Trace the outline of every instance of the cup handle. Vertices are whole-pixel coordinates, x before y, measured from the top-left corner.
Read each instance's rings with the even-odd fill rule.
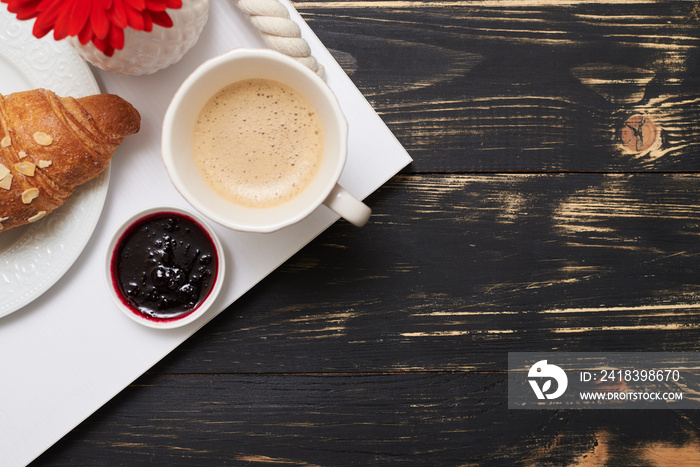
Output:
[[[371,209],[365,204],[353,196],[337,183],[323,203],[342,217],[357,227],[361,227],[367,223],[371,213]]]

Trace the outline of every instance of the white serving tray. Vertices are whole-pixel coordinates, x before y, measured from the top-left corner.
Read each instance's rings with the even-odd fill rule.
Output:
[[[305,221],[272,234],[249,234],[236,232],[214,225],[227,253],[227,281],[217,302],[204,318],[186,327],[164,331],[143,327],[124,316],[110,301],[102,273],[102,263],[110,236],[120,223],[137,211],[151,206],[168,205],[192,209],[172,186],[161,162],[160,149],[160,126],[169,101],[184,78],[206,59],[236,47],[264,47],[260,34],[233,2],[212,1],[209,20],[197,45],[178,63],[153,75],[141,77],[122,76],[93,70],[102,92],[119,94],[134,104],[142,115],[142,131],[128,139],[119,149],[112,163],[109,189],[103,211],[90,241],[68,272],[40,297],[21,309],[0,319],[0,456],[3,466],[25,466],[132,382],[334,222],[338,216],[322,206]],[[329,53],[287,1],[282,0],[300,27],[315,56],[326,68],[327,82],[336,93],[349,121],[350,136],[348,161],[340,183],[357,197],[364,198],[383,184],[412,160]]]

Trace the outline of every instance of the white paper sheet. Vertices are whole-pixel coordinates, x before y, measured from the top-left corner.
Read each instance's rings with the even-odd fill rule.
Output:
[[[103,92],[119,94],[134,104],[141,113],[143,121],[140,133],[127,139],[113,160],[109,192],[101,218],[90,242],[68,273],[43,295],[27,306],[0,320],[0,456],[3,466],[26,465],[156,363],[335,221],[337,216],[323,206],[303,222],[273,234],[245,234],[213,225],[224,245],[228,269],[226,283],[217,302],[204,318],[187,327],[173,330],[155,330],[141,326],[126,317],[110,302],[103,273],[103,262],[110,236],[120,223],[142,208],[161,205],[169,205],[192,209],[172,187],[160,158],[160,127],[165,110],[180,82],[204,60],[236,47],[263,47],[260,34],[231,2],[211,1],[210,18],[196,46],[178,63],[153,75],[141,77],[122,76],[93,70]],[[326,67],[328,83],[337,95],[349,121],[350,135],[348,162],[340,183],[360,199],[366,197],[410,162],[410,158],[329,53],[289,4],[292,19],[298,22],[317,59]]]

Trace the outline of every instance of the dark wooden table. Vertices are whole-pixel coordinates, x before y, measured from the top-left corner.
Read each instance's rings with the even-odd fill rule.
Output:
[[[298,2],[298,9],[416,161],[368,199],[375,212],[370,224],[360,230],[340,221],[40,457],[35,465],[388,465],[698,465],[700,461],[700,410],[508,410],[506,356],[515,351],[698,351],[700,329],[700,19],[693,1],[415,1]],[[658,132],[641,132],[638,114]]]

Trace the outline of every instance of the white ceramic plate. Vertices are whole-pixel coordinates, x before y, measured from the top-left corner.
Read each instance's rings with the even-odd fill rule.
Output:
[[[92,234],[102,211],[109,183],[109,168],[100,177],[78,188],[68,201],[40,222],[0,232],[0,317],[12,313],[41,295],[61,278],[79,256]],[[7,5],[1,4],[0,9],[0,95],[35,88],[50,89],[59,95],[78,97],[99,93],[99,88],[88,66],[65,41],[55,42],[50,35],[40,40],[33,37],[31,31],[34,21],[19,21],[7,11]]]

